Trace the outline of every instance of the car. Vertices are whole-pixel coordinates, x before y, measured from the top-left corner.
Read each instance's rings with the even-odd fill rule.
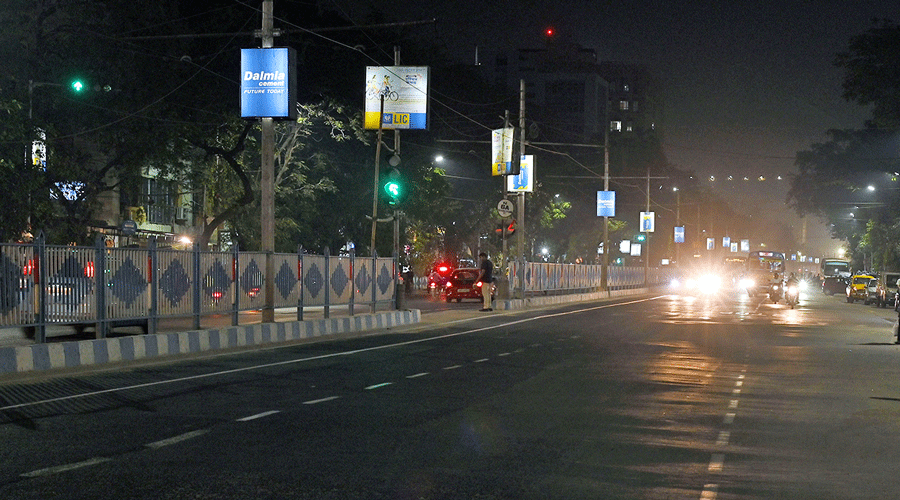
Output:
[[[883,272],[880,277],[876,294],[877,301],[876,302],[879,307],[885,307],[889,304],[896,306],[896,298],[898,290],[898,281],[900,281],[900,273],[894,272]]]
[[[837,293],[845,293],[848,282],[846,278],[839,276],[827,276],[822,281],[822,293],[828,295],[834,295]]]
[[[452,271],[445,285],[444,292],[446,303],[455,300],[460,303],[462,299],[472,299],[483,300],[482,289],[483,283],[477,280],[480,270],[476,268],[463,268]],[[491,283],[491,296],[493,300],[496,289],[495,285]]]
[[[851,277],[845,290],[847,303],[852,303],[858,300],[866,300],[868,295],[867,288],[869,281],[874,279],[874,276],[866,274],[858,274]]]
[[[866,284],[866,297],[864,300],[864,304],[867,305],[878,302],[878,286],[879,282],[878,278],[871,278]]]

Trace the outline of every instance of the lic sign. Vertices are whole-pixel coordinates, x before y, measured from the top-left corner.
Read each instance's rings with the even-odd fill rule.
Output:
[[[290,48],[263,48],[261,49],[241,49],[241,85],[240,89],[241,117],[246,118],[257,118],[296,119],[296,104],[295,51]]]

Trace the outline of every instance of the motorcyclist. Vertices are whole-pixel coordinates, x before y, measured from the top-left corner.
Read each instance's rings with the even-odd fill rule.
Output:
[[[789,277],[786,283],[786,287],[795,286],[799,286],[799,280],[793,272],[789,274]]]

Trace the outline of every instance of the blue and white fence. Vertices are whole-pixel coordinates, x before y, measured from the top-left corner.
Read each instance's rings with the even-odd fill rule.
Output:
[[[603,265],[548,263],[525,262],[524,267],[525,293],[575,293],[581,291],[591,291],[600,290]],[[644,267],[631,267],[609,266],[609,273],[607,281],[607,289],[614,290],[636,288],[648,285],[654,285],[661,282],[662,272],[656,268],[650,268],[645,285]],[[510,290],[521,290],[519,267],[520,263],[512,261],[509,265]]]
[[[197,329],[202,316],[232,314],[232,324],[238,325],[238,312],[263,308],[266,264],[266,254],[257,252],[210,252],[157,249],[152,241],[149,248],[107,248],[100,243],[95,247],[55,246],[43,244],[40,239],[32,244],[0,244],[0,327],[23,327],[34,334],[37,342],[45,342],[45,328],[50,325],[74,325],[79,328],[95,324],[98,338],[105,337],[111,326],[138,325],[155,334],[159,318],[192,317]],[[379,305],[394,305],[398,272],[395,260],[390,258],[367,258],[306,255],[302,251],[295,254],[273,254],[274,284],[274,308],[296,308],[298,320],[302,320],[305,307],[323,306],[326,319],[332,306],[346,306],[352,316],[355,305],[369,306],[373,313]]]

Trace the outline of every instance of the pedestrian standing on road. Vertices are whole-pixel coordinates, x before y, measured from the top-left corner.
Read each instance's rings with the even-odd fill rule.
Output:
[[[482,284],[483,308],[479,311],[492,311],[491,295],[492,291],[493,271],[493,264],[488,258],[486,253],[482,252],[479,254],[480,262],[480,269],[478,277],[476,281],[480,281]]]

